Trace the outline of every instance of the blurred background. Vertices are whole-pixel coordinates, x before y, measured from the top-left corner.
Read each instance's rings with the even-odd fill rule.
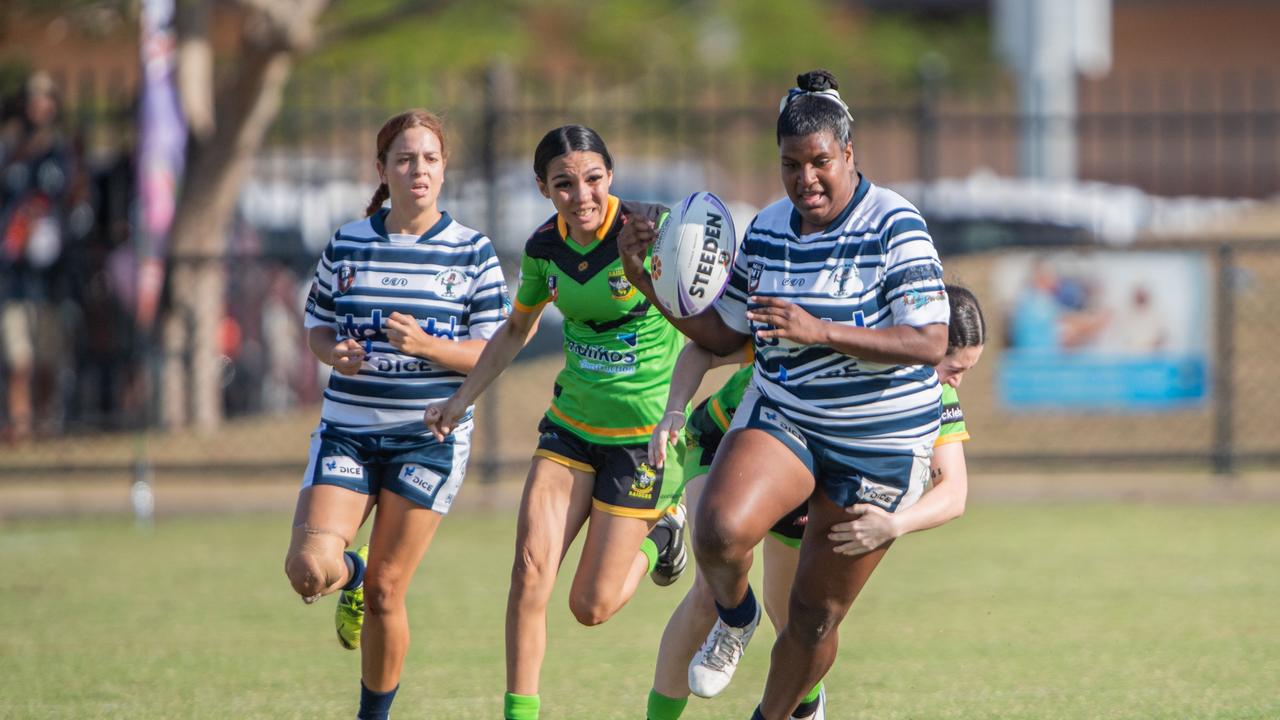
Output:
[[[512,284],[525,237],[553,208],[538,193],[531,173],[532,149],[543,132],[566,121],[586,123],[602,133],[616,159],[615,194],[670,204],[693,190],[711,189],[730,203],[739,227],[781,194],[774,137],[777,102],[798,73],[819,66],[833,70],[855,115],[854,149],[862,173],[915,201],[928,220],[950,280],[973,287],[985,305],[992,341],[961,391],[974,441],[967,448],[978,495],[1165,493],[1280,497],[1280,439],[1273,429],[1280,387],[1269,375],[1280,340],[1280,63],[1273,45],[1280,4],[1258,0],[842,0],[514,0],[415,2],[403,0],[106,1],[8,0],[0,15],[0,516],[291,507],[327,375],[305,348],[301,314],[312,270],[334,227],[360,216],[375,186],[374,135],[385,118],[407,107],[424,106],[446,115],[450,160],[441,207],[493,238]],[[561,359],[554,316],[517,363],[484,397],[469,478],[473,503],[517,493]]]

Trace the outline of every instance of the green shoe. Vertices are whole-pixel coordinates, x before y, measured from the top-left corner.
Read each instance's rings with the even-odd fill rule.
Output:
[[[364,596],[363,585],[353,590],[344,590],[340,592],[335,613],[335,623],[338,640],[344,649],[353,650],[359,649],[364,613]],[[356,552],[362,561],[367,561],[369,545],[364,545]]]

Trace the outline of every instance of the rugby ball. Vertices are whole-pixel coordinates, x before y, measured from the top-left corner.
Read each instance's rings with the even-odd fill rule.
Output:
[[[673,208],[659,231],[651,252],[651,275],[656,296],[670,314],[681,318],[693,316],[707,309],[721,296],[728,284],[738,248],[738,242],[731,215],[721,200],[710,192],[695,192]]]

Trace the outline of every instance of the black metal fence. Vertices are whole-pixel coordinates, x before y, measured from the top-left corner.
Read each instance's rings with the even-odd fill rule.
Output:
[[[615,158],[617,195],[670,202],[695,189],[714,189],[745,217],[779,195],[773,128],[779,86],[762,88],[734,78],[676,77],[529,79],[498,68],[481,77],[448,78],[413,88],[388,86],[363,73],[296,78],[243,194],[226,258],[169,258],[170,265],[216,262],[228,271],[228,306],[221,334],[226,426],[212,435],[165,425],[160,365],[191,352],[137,331],[122,302],[111,294],[114,251],[128,241],[133,183],[120,106],[89,96],[68,114],[87,169],[95,226],[85,237],[64,244],[62,259],[46,268],[47,296],[22,307],[29,342],[39,363],[30,374],[36,415],[32,440],[12,440],[13,367],[6,363],[0,387],[0,433],[11,437],[0,474],[127,472],[142,457],[164,472],[225,473],[300,468],[324,377],[302,342],[300,310],[312,267],[333,227],[360,214],[374,186],[373,137],[384,118],[407,106],[428,106],[446,112],[451,165],[441,204],[462,221],[493,236],[512,280],[526,233],[552,211],[532,182],[531,151],[543,132],[566,121],[588,124],[602,132]],[[1038,120],[1017,115],[1006,87],[959,91],[935,84],[904,93],[852,82],[845,93],[856,114],[855,148],[862,171],[883,184],[968,176],[977,171],[1016,175],[1018,138],[1029,124],[1049,123],[1075,141],[1081,178],[1126,186],[1115,191],[1265,199],[1280,192],[1280,115],[1276,74],[1243,78],[1122,78],[1082,87],[1079,116]],[[1108,461],[1195,463],[1228,472],[1242,465],[1280,462],[1280,442],[1265,428],[1280,389],[1267,375],[1280,333],[1272,314],[1280,273],[1280,242],[1209,239],[1246,204],[1182,207],[1183,250],[1199,254],[1212,269],[1212,390],[1195,406],[1163,412],[1013,412],[1000,404],[995,387],[1001,351],[993,346],[962,392],[977,438],[969,452],[976,460],[1027,465]],[[499,382],[481,407],[476,470],[492,479],[527,460],[536,416],[544,409],[556,365],[554,337],[546,340],[550,353],[521,360],[519,380]],[[1070,243],[1075,251],[1098,243],[1094,229],[1062,215],[1024,216],[1016,201],[1009,217],[985,217],[977,229],[938,222],[936,235],[949,273],[987,297],[1002,249],[961,253],[976,244],[958,234],[1005,229],[990,245]],[[1139,238],[1149,228],[1132,222],[1132,248],[1157,247]],[[987,303],[998,332],[998,311]]]

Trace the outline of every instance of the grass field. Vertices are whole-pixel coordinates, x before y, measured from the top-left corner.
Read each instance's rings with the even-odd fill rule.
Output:
[[[1280,718],[1280,506],[1227,505],[1024,504],[978,506],[953,526],[902,540],[885,561],[844,625],[841,655],[829,678],[830,718]],[[122,520],[13,522],[0,525],[0,596],[6,601],[0,652],[0,718],[353,718],[358,690],[358,657],[337,647],[332,630],[332,600],[306,608],[293,596],[281,571],[289,517],[272,514],[164,519],[149,533]],[[447,520],[411,591],[410,610],[415,634],[394,716],[402,718],[499,718],[503,679],[502,626],[513,526],[510,513],[458,513]],[[659,631],[689,580],[665,589],[647,584],[619,615],[599,629],[576,627],[565,605],[566,578],[561,578],[550,618],[551,649],[543,675],[544,719],[642,718]],[[715,701],[693,701],[684,717],[746,719],[759,697],[773,633],[761,630],[732,688]]]

